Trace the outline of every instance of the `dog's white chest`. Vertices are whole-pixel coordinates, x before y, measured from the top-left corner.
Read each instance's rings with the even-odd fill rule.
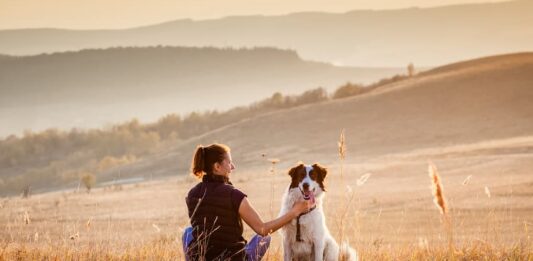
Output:
[[[299,220],[300,227],[298,233],[298,220],[292,220],[290,224],[285,226],[287,240],[291,241],[290,246],[292,250],[293,256],[296,260],[302,259],[303,260],[308,260],[310,256],[314,256],[314,242],[321,239],[324,236],[320,224],[321,217],[319,211],[321,210],[315,210],[300,217]],[[300,240],[298,242],[298,235]]]
[[[298,242],[294,242],[293,246],[292,244],[292,248],[293,258],[296,260],[313,260],[314,258],[314,246],[312,242],[313,241],[305,240],[307,241]]]

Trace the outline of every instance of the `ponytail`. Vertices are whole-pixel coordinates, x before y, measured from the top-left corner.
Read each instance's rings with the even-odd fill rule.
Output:
[[[200,179],[203,175],[204,171],[204,147],[201,145],[197,146],[197,147],[193,157],[192,166],[191,165],[192,174]]]
[[[230,152],[230,148],[223,144],[217,144],[216,143],[205,147],[201,145],[197,146],[197,147],[194,153],[191,165],[191,170],[193,175],[201,179],[203,175],[207,175],[212,174],[212,171],[214,163],[223,161],[227,153]]]

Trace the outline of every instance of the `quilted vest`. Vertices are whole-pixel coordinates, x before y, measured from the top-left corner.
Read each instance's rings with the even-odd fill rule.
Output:
[[[212,175],[204,175],[203,180],[189,191],[186,201],[188,209],[188,213],[193,231],[193,239],[189,247],[188,255],[190,260],[235,260],[242,261],[245,257],[244,249],[247,241],[242,237],[243,231],[243,224],[237,209],[234,209],[231,198],[232,193],[235,189],[226,177],[210,174]]]

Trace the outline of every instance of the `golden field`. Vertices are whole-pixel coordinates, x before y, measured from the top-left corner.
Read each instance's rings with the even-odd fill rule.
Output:
[[[151,177],[151,172],[164,177],[133,184],[117,186],[101,186],[87,193],[73,189],[33,195],[29,198],[12,197],[0,199],[0,260],[104,260],[182,260],[181,234],[188,221],[184,199],[187,192],[197,181],[186,173],[195,145],[219,142],[229,144],[237,168],[230,178],[237,187],[244,191],[265,220],[275,217],[279,209],[281,196],[290,182],[286,170],[300,160],[308,164],[319,162],[329,168],[324,206],[329,229],[337,240],[347,240],[358,252],[361,260],[533,260],[533,121],[533,53],[524,53],[481,59],[445,66],[359,96],[313,104],[253,117],[174,144],[168,144],[164,149],[126,165],[110,170],[111,174]],[[432,182],[428,174],[429,161],[437,167],[447,205],[447,215],[443,216],[433,201]],[[280,260],[282,256],[280,236],[275,232],[266,260]],[[339,160],[337,143],[341,129],[346,129],[346,159]],[[273,158],[281,160],[273,166],[268,160]],[[247,238],[252,235],[250,229],[245,226]]]
[[[430,179],[427,172],[427,160],[424,156],[411,154],[391,155],[363,164],[345,164],[341,180],[340,164],[330,165],[325,203],[328,226],[337,239],[344,238],[357,250],[362,260],[533,260],[533,250],[531,242],[533,220],[533,179],[529,170],[533,167],[533,154],[528,150],[533,144],[533,137],[509,141],[498,148],[481,144],[457,148],[441,149],[442,153],[432,154],[431,158],[438,167],[451,219],[451,236],[443,221],[443,217],[433,202]],[[188,225],[184,196],[197,180],[191,177],[179,177],[136,184],[94,189],[91,193],[70,191],[34,195],[28,199],[3,198],[0,211],[2,259],[98,260],[105,259],[128,260],[183,260],[181,248],[181,230]],[[290,181],[285,169],[270,170],[270,163],[265,159],[262,167],[251,171],[237,170],[232,175],[233,183],[245,192],[265,220],[275,216],[279,208],[281,195]],[[275,234],[266,260],[281,260],[280,235]],[[246,235],[251,236],[251,230],[246,227]],[[367,173],[368,180],[361,179]]]

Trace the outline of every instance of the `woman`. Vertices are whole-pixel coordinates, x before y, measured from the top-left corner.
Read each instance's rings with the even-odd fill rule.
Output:
[[[269,234],[277,230],[302,213],[307,211],[314,206],[311,201],[298,201],[288,213],[268,222],[264,222],[248,200],[246,194],[235,188],[229,180],[229,176],[235,167],[232,161],[229,147],[222,144],[213,144],[205,147],[199,145],[194,154],[191,166],[194,175],[202,181],[190,190],[186,199],[190,221],[192,227],[187,228],[183,236],[184,251],[188,260],[260,260],[266,251],[270,243],[270,238]],[[243,230],[242,219],[258,234],[249,243],[242,237]]]

